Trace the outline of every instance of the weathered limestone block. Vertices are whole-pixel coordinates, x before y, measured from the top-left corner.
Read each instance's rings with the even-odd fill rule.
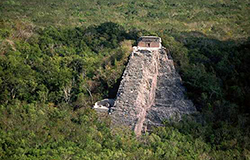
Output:
[[[94,106],[92,107],[98,112],[104,112],[108,113],[111,107],[115,106],[114,105],[115,100],[113,99],[103,99],[103,100],[96,102]]]

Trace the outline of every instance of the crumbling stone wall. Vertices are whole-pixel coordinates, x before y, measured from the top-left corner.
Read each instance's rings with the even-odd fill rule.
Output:
[[[169,59],[165,51],[163,51],[163,50],[159,52],[159,56],[158,67],[159,68],[157,78],[157,87],[155,95],[155,99],[154,103],[147,112],[146,117],[144,123],[144,130],[150,129],[152,125],[153,126],[161,126],[163,121],[165,120],[169,120],[171,119],[177,121],[181,119],[182,115],[193,113],[197,110],[196,109],[191,100],[187,99],[185,95],[186,90],[182,84],[182,81],[180,76],[176,70],[174,66],[173,60]]]
[[[135,51],[131,54],[129,62],[123,75],[121,83],[119,87],[114,106],[110,110],[110,114],[114,125],[123,125],[131,127],[135,132],[138,135],[152,126],[158,126],[162,125],[162,121],[166,119],[180,119],[183,114],[189,114],[194,112],[195,108],[192,102],[185,97],[185,89],[182,85],[180,76],[176,71],[172,60],[168,59],[166,52],[162,49],[157,50],[147,51]]]

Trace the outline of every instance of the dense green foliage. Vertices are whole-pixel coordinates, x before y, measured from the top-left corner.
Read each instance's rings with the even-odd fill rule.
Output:
[[[56,25],[57,26],[86,26],[103,23],[109,21],[121,24],[127,28],[137,27],[135,28],[157,31],[167,29],[170,31],[177,30],[181,32],[184,31],[196,31],[215,36],[222,39],[231,38],[237,38],[246,37],[250,32],[249,26],[250,24],[250,17],[248,16],[250,13],[250,0],[208,0],[204,1],[198,0],[187,0],[183,1],[179,0],[139,0],[135,1],[131,0],[72,0],[62,0],[64,1],[52,0],[48,1],[44,0],[31,0],[27,1],[23,0],[1,0],[0,7],[1,19],[9,21],[8,18],[22,20],[26,23],[29,22],[44,26]]]
[[[178,0],[140,0],[136,1],[128,0],[119,1],[89,0],[54,0],[50,1],[40,0],[1,0],[0,6],[0,159],[131,159],[250,159],[250,85],[250,41],[249,36],[250,30],[250,4],[249,0],[238,1],[232,0],[208,1],[188,0],[184,1]],[[187,117],[177,123],[169,121],[165,122],[165,126],[156,128],[152,132],[137,138],[128,128],[111,128],[109,117],[100,118],[90,107],[95,101],[108,97],[114,98],[132,46],[140,35],[157,35],[162,37],[163,44],[169,51],[181,75],[189,96],[193,101],[200,113],[193,117]]]
[[[0,62],[2,67],[1,78],[2,85],[1,86],[2,93],[0,93],[1,99],[1,103],[8,104],[12,99],[16,99],[31,102],[52,102],[56,104],[63,102],[72,102],[76,100],[78,95],[84,94],[86,90],[90,90],[95,93],[99,93],[104,96],[110,87],[111,88],[120,77],[127,57],[125,54],[129,53],[129,49],[126,45],[125,38],[130,36],[126,33],[122,27],[113,23],[106,23],[96,27],[68,29],[61,30],[50,27],[36,33],[39,34],[31,38],[27,41],[19,40],[15,41],[15,46],[9,46]],[[87,85],[89,80],[91,84]],[[113,29],[113,33],[109,28]]]

